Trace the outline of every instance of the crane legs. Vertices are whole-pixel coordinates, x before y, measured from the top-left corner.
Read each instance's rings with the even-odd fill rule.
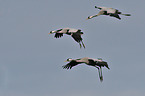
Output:
[[[80,47],[81,49],[83,44],[84,49],[85,47],[85,46],[83,42],[81,40],[81,43],[79,42]],[[81,44],[82,43],[82,45]]]
[[[98,69],[100,81],[102,82],[103,81],[102,68],[100,66],[100,68],[96,66],[97,70]]]
[[[131,14],[130,14],[122,14],[120,15],[131,16]]]
[[[101,70],[100,75],[100,80],[102,83],[103,80],[102,69],[100,66],[100,72]]]
[[[85,46],[83,42],[82,43],[82,44],[85,49]]]
[[[80,42],[79,44],[81,49],[81,47],[82,47]]]

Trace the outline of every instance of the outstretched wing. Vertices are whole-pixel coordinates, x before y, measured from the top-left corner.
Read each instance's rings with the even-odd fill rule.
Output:
[[[79,63],[75,61],[71,61],[71,62],[63,66],[62,65],[63,69],[70,69],[74,66],[78,65]]]
[[[82,41],[81,34],[81,32],[79,31],[75,33],[72,33],[72,36],[75,41],[78,42]],[[82,34],[83,34],[83,33],[82,32]]]
[[[56,33],[54,37],[57,38],[64,36],[63,35],[63,33]]]
[[[94,15],[88,17],[87,20],[101,15],[107,15],[106,12],[107,11],[101,10],[98,14]]]
[[[102,8],[95,6],[95,8],[97,8],[101,10]]]
[[[88,59],[89,63],[87,64],[90,65],[95,66],[96,64],[96,62],[94,60],[90,59]]]

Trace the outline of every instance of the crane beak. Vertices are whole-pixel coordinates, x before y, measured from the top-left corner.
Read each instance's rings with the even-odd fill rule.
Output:
[[[48,35],[50,34],[52,33],[48,33]]]
[[[86,20],[91,19],[89,15],[88,19],[87,17]]]
[[[88,20],[88,18],[85,19]]]
[[[68,60],[64,61],[64,62],[68,62],[66,61]]]

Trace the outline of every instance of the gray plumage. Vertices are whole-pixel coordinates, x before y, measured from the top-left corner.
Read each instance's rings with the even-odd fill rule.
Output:
[[[98,69],[100,81],[103,81],[102,68],[103,67],[105,66],[106,68],[110,69],[108,66],[107,62],[106,62],[101,59],[96,59],[85,57],[84,58],[74,59],[69,58],[65,61],[68,62],[69,62],[69,63],[63,66],[62,65],[63,69],[70,69],[75,66],[79,64],[85,63],[87,65],[96,67]]]
[[[100,12],[96,15],[90,16],[86,19],[90,19],[96,17],[100,15],[108,15],[112,17],[116,17],[117,19],[121,20],[120,16],[118,15],[131,16],[131,14],[121,14],[123,13],[118,10],[113,8],[103,7],[99,7],[95,6],[95,8],[100,9]]]
[[[83,34],[83,32],[82,33],[80,29],[73,29],[73,28],[62,28],[63,29],[55,30],[55,31],[50,31],[50,33],[47,34],[52,34],[55,33],[55,36],[54,36],[55,38],[59,38],[63,36],[63,34],[71,35],[73,39],[74,39],[76,42],[79,43],[81,49],[82,45],[83,45],[84,48],[85,48],[85,46],[82,40],[83,40],[81,36]],[[81,45],[81,44],[83,44]]]

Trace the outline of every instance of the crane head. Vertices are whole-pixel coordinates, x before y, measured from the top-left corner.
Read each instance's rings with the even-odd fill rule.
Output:
[[[49,31],[51,32],[47,34],[52,34],[57,32],[55,31]]]
[[[69,58],[65,61],[63,62],[68,62],[72,60],[72,58]]]
[[[93,18],[93,16],[89,16],[86,20]]]

